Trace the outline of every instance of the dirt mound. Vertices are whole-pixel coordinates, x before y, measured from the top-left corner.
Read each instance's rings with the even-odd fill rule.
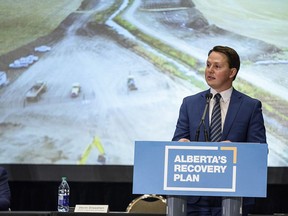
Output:
[[[82,2],[78,10],[89,10],[95,8],[100,2],[100,0],[95,0],[97,1],[93,0],[86,0]]]

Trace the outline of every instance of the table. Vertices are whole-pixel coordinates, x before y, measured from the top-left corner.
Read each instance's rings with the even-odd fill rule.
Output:
[[[43,211],[0,211],[0,215],[13,216],[50,216],[52,215],[51,212]]]
[[[156,214],[138,213],[116,212],[102,213],[82,213],[70,212],[44,211],[0,211],[0,216],[4,215],[7,216],[166,216],[166,214]],[[286,213],[280,214],[281,213],[277,214],[270,215],[264,214],[249,214],[249,216],[288,216],[288,213],[284,214]]]
[[[166,214],[156,214],[140,213],[136,213],[118,212],[100,213],[84,213],[66,212],[55,212],[50,216],[166,216]]]
[[[66,212],[61,212],[53,211],[49,212],[45,211],[41,212],[43,211],[0,211],[0,216],[4,215],[7,216],[129,216],[166,216],[166,214],[155,214],[139,213],[135,213],[119,212],[99,213],[86,213]]]

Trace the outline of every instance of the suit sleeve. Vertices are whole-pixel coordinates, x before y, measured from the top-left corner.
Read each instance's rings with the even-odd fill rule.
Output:
[[[262,111],[262,103],[259,101],[256,102],[254,107],[249,126],[247,136],[247,142],[253,142],[266,143],[266,133]]]
[[[172,141],[178,141],[179,139],[184,138],[191,140],[189,130],[190,132],[189,125],[189,118],[187,110],[187,104],[185,98],[184,98],[180,107],[178,121],[177,119],[177,123],[173,138],[172,137]]]
[[[9,209],[10,207],[10,196],[11,198],[10,190],[8,182],[8,175],[6,170],[2,169],[0,171],[0,210],[4,211]]]

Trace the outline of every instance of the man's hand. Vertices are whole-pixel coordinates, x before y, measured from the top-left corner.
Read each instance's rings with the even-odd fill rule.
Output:
[[[179,142],[190,142],[190,140],[185,138],[182,138],[177,141]]]

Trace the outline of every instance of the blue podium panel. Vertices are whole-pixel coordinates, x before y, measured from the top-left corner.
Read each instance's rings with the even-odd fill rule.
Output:
[[[135,141],[133,183],[133,194],[152,194],[175,195],[223,196],[248,197],[266,197],[267,177],[267,159],[268,149],[267,144],[251,143],[239,143],[219,142],[215,143],[209,142],[167,142],[145,141]]]

